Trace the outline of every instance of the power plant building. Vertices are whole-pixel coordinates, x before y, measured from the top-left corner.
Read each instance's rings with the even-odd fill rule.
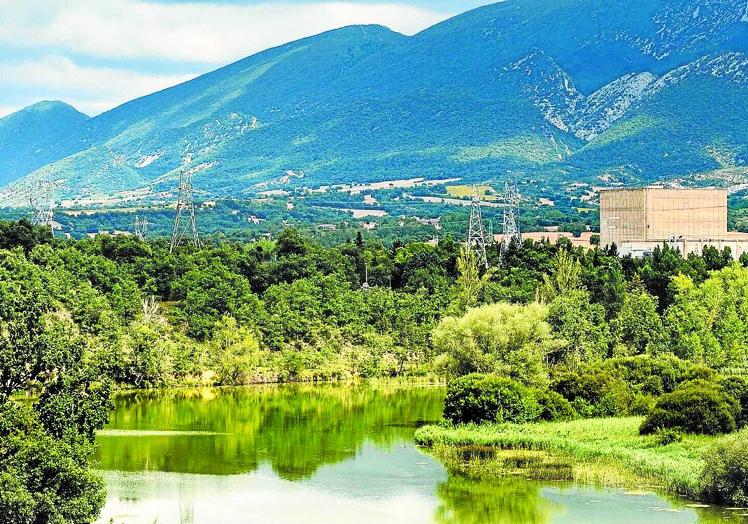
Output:
[[[644,256],[652,253],[656,247],[665,244],[680,251],[683,256],[693,253],[701,254],[705,246],[712,246],[720,250],[729,247],[734,258],[748,252],[748,234],[727,232],[727,190],[707,188],[689,189],[676,189],[657,187],[645,187],[634,189],[600,189],[600,239],[603,246],[616,244],[621,255]]]

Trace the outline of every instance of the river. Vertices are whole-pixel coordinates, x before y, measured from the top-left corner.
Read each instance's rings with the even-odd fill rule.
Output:
[[[441,388],[389,386],[302,386],[130,393],[118,396],[109,426],[98,436],[97,460],[107,486],[107,501],[99,523],[129,524],[318,523],[548,523],[671,523],[740,521],[741,511],[698,507],[649,492],[599,488],[513,478],[480,482],[447,474],[442,465],[412,443],[413,430],[421,424],[439,421],[444,392]]]

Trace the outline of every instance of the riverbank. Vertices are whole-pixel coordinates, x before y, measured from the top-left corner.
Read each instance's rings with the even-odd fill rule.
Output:
[[[702,473],[704,469],[704,452],[721,437],[685,435],[682,440],[665,444],[657,435],[641,436],[638,431],[643,418],[637,417],[620,418],[587,419],[563,422],[520,424],[493,424],[456,426],[436,425],[425,426],[416,430],[415,439],[419,445],[431,448],[449,469],[480,477],[519,474],[538,477],[585,481],[608,485],[640,486],[644,484],[693,499],[700,499]],[[497,453],[496,450],[511,450],[515,453]],[[517,465],[526,466],[524,474]]]

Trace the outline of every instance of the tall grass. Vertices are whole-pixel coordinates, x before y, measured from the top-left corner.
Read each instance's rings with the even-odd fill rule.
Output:
[[[417,430],[415,437],[418,444],[434,448],[438,455],[447,458],[447,466],[457,467],[460,458],[450,452],[448,448],[477,447],[511,450],[543,451],[571,459],[573,463],[572,474],[574,478],[593,478],[605,483],[605,478],[620,479],[631,475],[675,493],[698,499],[700,492],[700,477],[704,467],[703,452],[715,441],[715,437],[699,436],[687,436],[681,441],[661,446],[656,436],[640,436],[638,430],[643,419],[639,417],[621,418],[589,419],[564,422],[550,422],[527,424],[493,424],[454,426],[425,426]],[[481,467],[469,460],[463,463],[475,474]],[[498,470],[506,467],[494,462],[487,461],[484,467]]]

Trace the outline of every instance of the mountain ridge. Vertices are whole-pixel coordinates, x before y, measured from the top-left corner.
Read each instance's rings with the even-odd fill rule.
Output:
[[[350,26],[269,49],[187,82],[132,101],[78,125],[59,146],[58,157],[0,192],[0,198],[17,205],[12,193],[24,194],[43,176],[64,180],[63,198],[149,188],[163,190],[186,168],[210,195],[256,194],[258,187],[288,171],[303,172],[304,178],[292,178],[291,186],[386,180],[412,177],[443,178],[448,175],[471,180],[501,179],[502,173],[532,171],[543,184],[558,187],[570,177],[588,180],[614,175],[621,181],[647,181],[724,168],[725,158],[744,166],[748,128],[734,116],[748,110],[748,24],[741,21],[748,8],[743,0],[713,0],[706,4],[691,0],[638,0],[624,6],[604,0],[507,1],[475,9],[408,37],[381,26]],[[734,106],[729,116],[719,114],[710,107],[720,97]]]

